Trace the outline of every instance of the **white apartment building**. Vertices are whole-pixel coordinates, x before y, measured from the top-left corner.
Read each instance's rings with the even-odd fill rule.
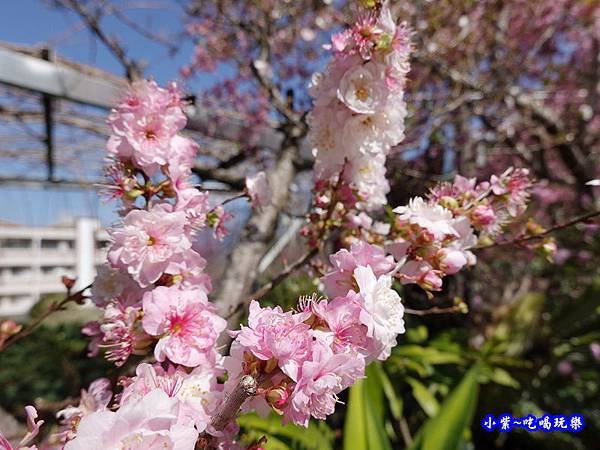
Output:
[[[29,227],[0,221],[0,317],[25,315],[42,295],[67,292],[61,280],[63,275],[77,278],[75,289],[84,287],[93,281],[96,271],[96,267],[105,261],[109,238],[107,232],[101,228],[98,220],[87,218],[78,218],[68,223],[44,227]]]

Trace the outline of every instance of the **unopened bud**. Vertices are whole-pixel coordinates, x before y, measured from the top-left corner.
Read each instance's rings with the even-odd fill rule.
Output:
[[[496,215],[493,208],[489,205],[483,205],[483,204],[476,207],[471,214],[471,220],[474,225],[487,226],[492,224],[496,219]]]
[[[62,276],[62,280],[61,278],[62,283],[66,288],[68,291],[72,289],[76,281],[76,279],[65,276]]]
[[[289,397],[289,393],[286,386],[278,386],[268,390],[265,396],[267,403],[272,407],[275,412],[279,414],[283,414],[283,410],[287,404]]]
[[[460,250],[456,249],[448,248],[443,248],[438,251],[437,256],[436,254],[439,263],[439,267],[444,273],[449,274],[454,274],[458,272],[461,268],[467,264],[467,259],[464,252]]]
[[[0,334],[8,336],[11,336],[16,334],[21,331],[22,327],[22,325],[18,324],[12,320],[6,320],[1,323],[0,324]]]
[[[458,206],[458,201],[453,197],[448,196],[444,196],[439,200],[439,204],[445,208],[452,210],[457,209],[459,205]]]
[[[544,241],[541,247],[542,254],[544,255],[549,262],[554,262],[554,259],[558,249],[555,240],[551,238]]]
[[[442,286],[442,278],[433,270],[429,270],[423,275],[419,281],[419,285],[426,291],[439,291]]]

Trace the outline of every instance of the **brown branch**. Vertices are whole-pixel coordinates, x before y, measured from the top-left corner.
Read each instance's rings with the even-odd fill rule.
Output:
[[[421,316],[436,314],[448,314],[462,312],[462,309],[460,305],[455,305],[453,306],[444,308],[438,307],[433,307],[428,309],[418,310],[409,308],[405,308],[404,312],[408,315],[412,315]]]
[[[289,276],[302,267],[308,262],[317,254],[319,249],[315,247],[303,255],[273,278],[273,279],[266,283],[237,305],[235,309],[226,316],[227,321],[228,320],[238,313],[241,308],[249,303],[253,300],[259,300],[269,293]]]
[[[102,28],[100,24],[100,20],[101,16],[99,11],[95,14],[88,10],[84,4],[78,0],[55,0],[56,4],[71,10],[77,14],[80,18],[97,37],[113,54],[125,68],[127,78],[131,81],[139,80],[142,76],[141,66],[135,61],[129,58],[124,48],[118,40],[109,37]]]
[[[249,375],[245,375],[240,378],[237,384],[231,392],[227,394],[224,400],[218,408],[211,420],[211,426],[217,431],[222,431],[236,416],[243,403],[249,398],[256,395],[258,384],[257,380],[253,377]],[[200,436],[197,442],[196,449],[205,450],[212,448],[212,438],[208,433],[204,432]]]
[[[475,247],[478,249],[484,249],[488,248],[515,244],[519,245],[525,242],[543,238],[556,231],[564,229],[579,223],[585,222],[595,217],[600,216],[600,211],[594,211],[561,224],[556,225],[540,233],[533,235],[520,236],[509,240],[497,242],[485,246]]]
[[[307,126],[302,116],[293,110],[278,87],[274,84],[270,78],[263,75],[258,69],[253,61],[247,62],[234,55],[233,57],[240,67],[244,67],[248,64],[251,72],[261,88],[265,90],[276,110],[284,116],[288,122],[298,129],[299,136],[304,135],[307,130]],[[217,3],[217,7],[220,13],[231,25],[244,31],[254,38],[260,50],[260,54],[258,60],[269,64],[270,54],[270,48],[268,31],[255,24],[250,24],[232,17],[227,13],[224,3],[221,1]],[[269,25],[268,18],[267,25]]]
[[[28,324],[23,330],[12,336],[0,346],[0,352],[3,351],[18,341],[30,335],[33,331],[39,325],[52,314],[58,311],[63,310],[66,305],[71,302],[76,302],[82,300],[84,291],[92,287],[92,284],[89,285],[74,293],[69,295],[61,301],[52,303],[42,315]]]
[[[213,416],[211,420],[211,425],[215,430],[220,431],[224,429],[229,422],[234,419],[245,400],[255,395],[257,390],[257,380],[253,377],[249,375],[242,376],[238,383],[233,390],[233,391],[228,394],[223,402]]]
[[[334,211],[338,201],[337,195],[341,187],[343,180],[343,174],[347,164],[345,162],[338,176],[338,180],[332,192],[332,198],[325,217],[323,221],[323,226],[319,233],[318,239],[319,244],[305,253],[293,263],[282,271],[271,280],[255,291],[248,297],[239,302],[234,309],[225,317],[229,320],[245,305],[249,304],[253,300],[259,300],[270,292],[278,285],[282,282],[289,276],[309,262],[322,249],[324,240],[325,240],[329,229],[327,225]]]

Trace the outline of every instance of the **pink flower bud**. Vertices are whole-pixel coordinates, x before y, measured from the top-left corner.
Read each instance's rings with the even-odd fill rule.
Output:
[[[489,205],[478,205],[473,211],[471,215],[471,220],[473,225],[488,226],[494,223],[496,216],[493,208]]]
[[[443,283],[442,279],[439,275],[438,271],[434,270],[429,270],[422,276],[419,282],[419,285],[428,291],[437,291],[441,289]]]
[[[443,248],[438,251],[437,256],[439,263],[439,268],[447,274],[454,274],[458,272],[461,268],[467,264],[467,259],[465,255],[461,250],[449,248]]]
[[[572,374],[573,372],[573,366],[571,362],[567,360],[563,360],[561,361],[560,361],[557,367],[559,373],[564,376],[568,376]]]
[[[590,350],[592,354],[592,355],[596,361],[600,361],[600,343],[596,342],[592,342],[590,345]]]
[[[0,325],[0,334],[8,336],[11,336],[17,334],[22,329],[22,325],[18,324],[12,320],[4,320]]]
[[[246,178],[246,191],[254,208],[258,210],[267,205],[270,200],[271,194],[265,172],[261,171],[252,176]]]
[[[279,385],[281,386],[274,387],[268,390],[265,396],[267,402],[277,413],[282,414],[284,409],[287,404],[290,395],[286,386]]]

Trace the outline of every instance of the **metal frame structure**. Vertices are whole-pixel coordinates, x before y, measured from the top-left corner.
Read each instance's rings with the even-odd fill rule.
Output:
[[[47,150],[46,162],[48,170],[47,179],[25,179],[17,177],[0,178],[0,184],[45,184],[76,185],[81,186],[86,183],[54,179],[54,155],[56,151],[53,135],[54,126],[53,113],[53,99],[60,99],[109,110],[127,85],[127,80],[85,65],[71,62],[63,59],[53,58],[52,52],[47,47],[37,51],[0,43],[0,83],[34,92],[40,93],[46,133],[45,142]],[[221,111],[217,114],[198,105],[192,104],[187,111],[188,117],[187,129],[206,135],[210,129],[212,136],[223,141],[242,142],[247,134],[247,125],[233,114]],[[272,129],[266,129],[259,136],[256,146],[278,151],[284,136]],[[219,125],[216,130],[211,130],[211,124],[218,120]]]

